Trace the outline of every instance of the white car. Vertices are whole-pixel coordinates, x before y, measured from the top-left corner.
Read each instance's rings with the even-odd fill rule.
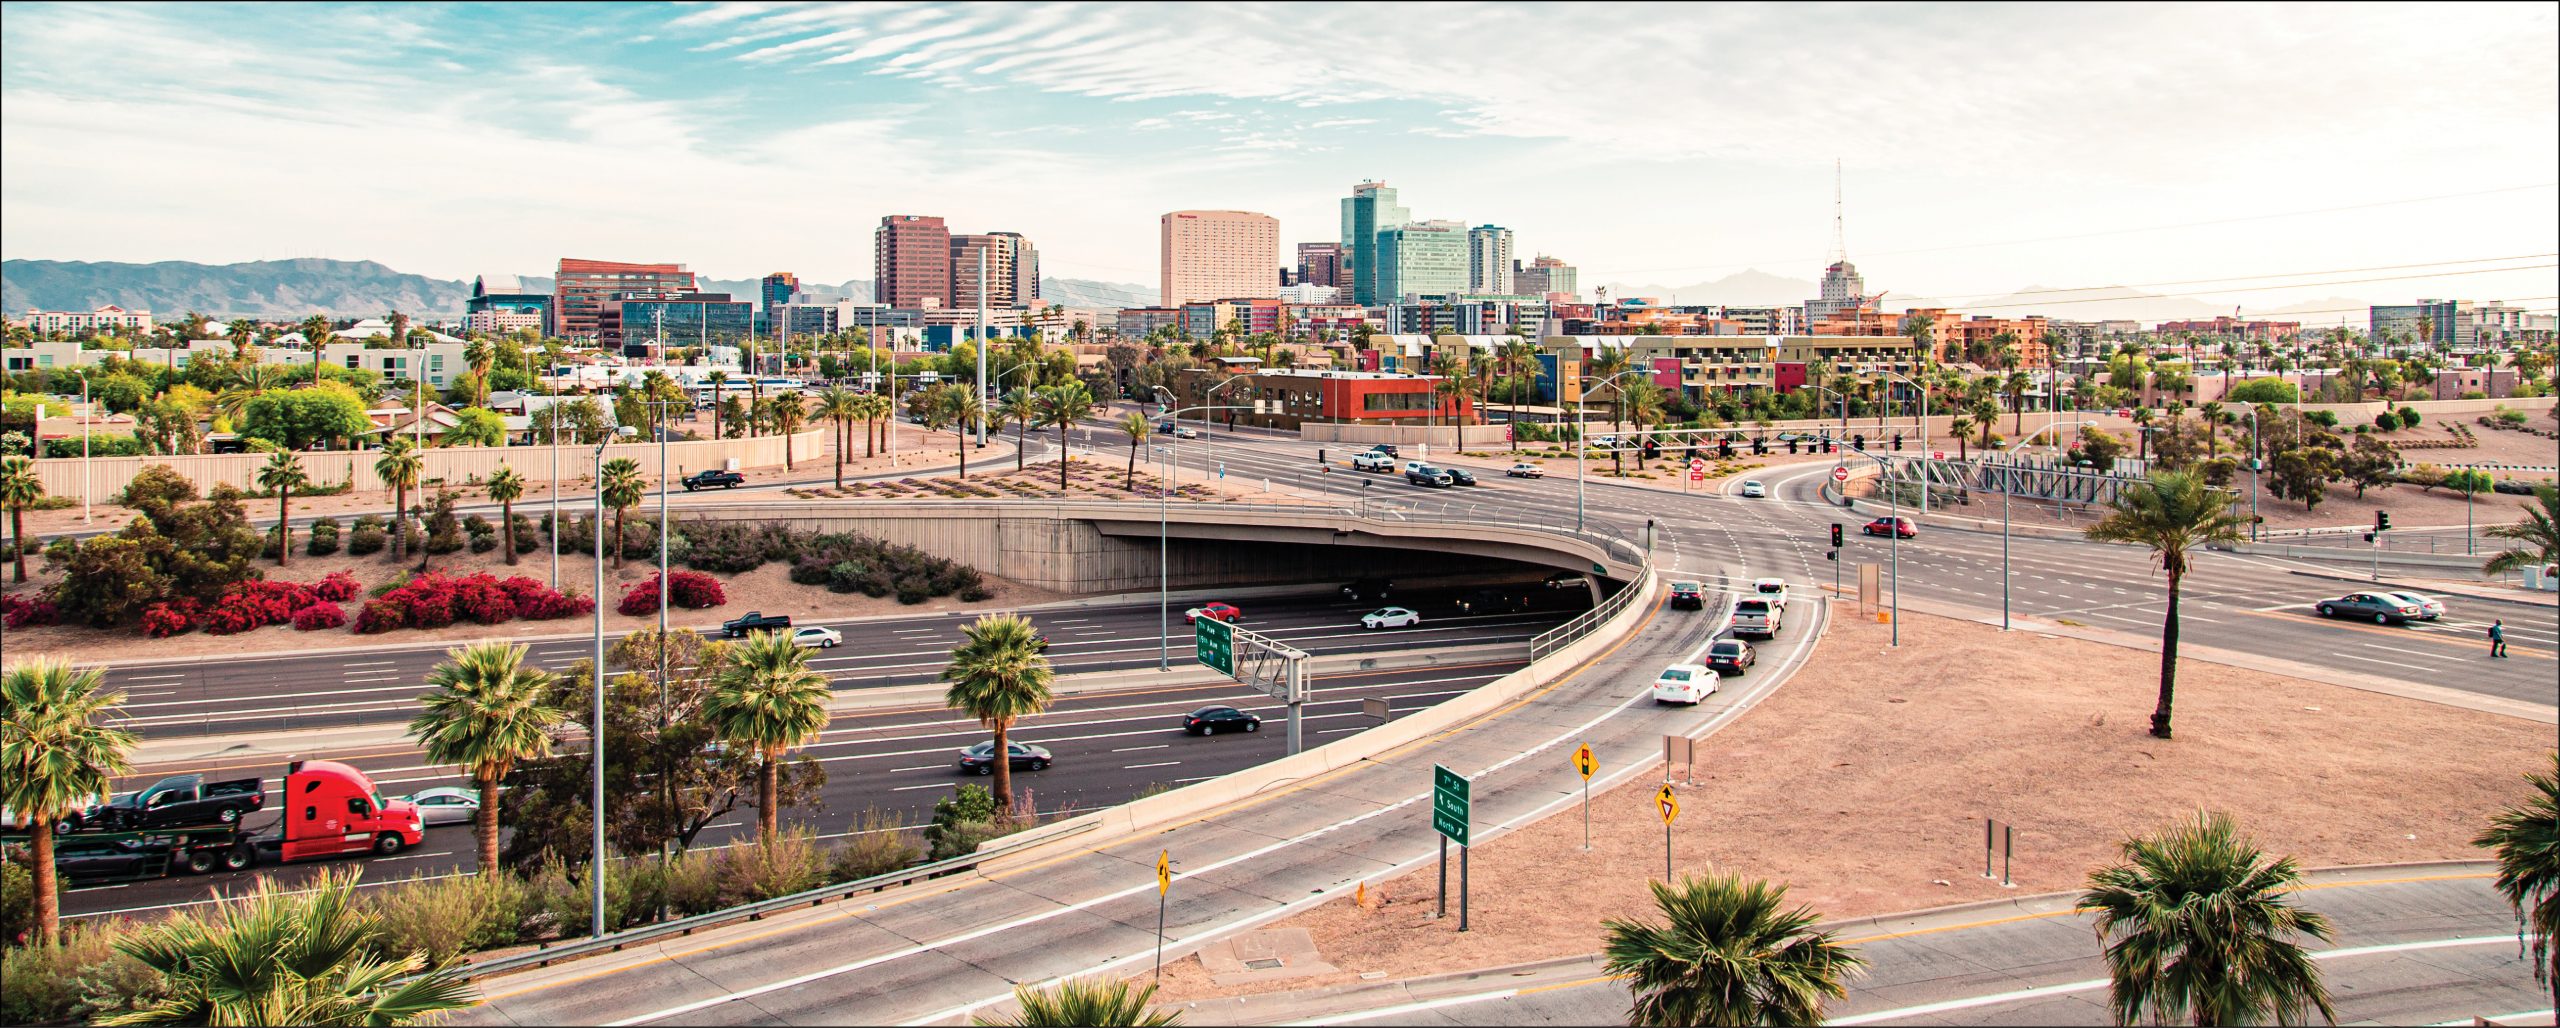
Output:
[[[1765,498],[1766,494],[1765,484],[1758,480],[1745,480],[1741,485],[1740,495],[1745,498]]]
[[[1788,586],[1782,578],[1759,578],[1752,581],[1752,588],[1759,598],[1767,600],[1782,608],[1788,601]]]
[[[1538,465],[1526,462],[1517,462],[1510,467],[1506,473],[1509,477],[1532,478],[1543,478],[1543,469]]]
[[[2443,603],[2420,593],[2408,591],[2396,591],[2386,595],[2420,609],[2419,620],[2433,621],[2442,617],[2446,611]]]
[[[1652,699],[1658,703],[1676,703],[1694,705],[1716,692],[1719,675],[1702,665],[1694,664],[1674,664],[1663,670],[1652,687]]]
[[[1173,430],[1172,435],[1178,439],[1194,439],[1198,438],[1198,434],[1197,430],[1187,427],[1178,427]]]
[[[443,824],[469,823],[475,818],[480,807],[480,798],[477,790],[457,787],[440,787],[420,791],[407,799],[416,806],[423,826],[430,827]]]
[[[1355,454],[1352,460],[1355,470],[1386,472],[1393,469],[1394,459],[1383,453],[1372,451]]]
[[[1374,629],[1394,627],[1410,627],[1420,623],[1419,615],[1414,610],[1398,607],[1385,607],[1362,617],[1362,624],[1365,629]]]
[[[791,636],[792,640],[796,645],[806,648],[832,648],[840,644],[843,640],[841,633],[834,629],[818,626],[803,626],[794,629]]]

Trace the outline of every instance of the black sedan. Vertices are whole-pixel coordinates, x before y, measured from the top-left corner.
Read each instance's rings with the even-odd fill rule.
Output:
[[[1756,651],[1745,641],[1728,639],[1715,641],[1710,647],[1706,657],[1706,664],[1721,677],[1738,676],[1756,663]]]
[[[1212,735],[1224,731],[1258,732],[1262,719],[1252,714],[1229,706],[1208,706],[1185,715],[1183,726],[1186,733],[1194,735]]]
[[[2419,617],[2423,610],[2419,607],[2387,594],[2367,593],[2355,593],[2334,599],[2320,601],[2316,606],[2317,611],[2324,617],[2368,619],[2378,624],[2404,624]]]
[[[1479,484],[1475,476],[1469,471],[1454,467],[1441,468],[1451,479],[1455,486],[1475,486]]]
[[[1050,752],[1042,747],[1009,741],[1007,746],[1011,769],[1038,771],[1047,768],[1054,760]],[[958,763],[960,772],[981,775],[991,775],[993,771],[993,742],[983,742],[962,751]]]

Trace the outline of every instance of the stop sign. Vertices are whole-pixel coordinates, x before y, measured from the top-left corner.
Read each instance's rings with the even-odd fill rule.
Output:
[[[1931,460],[1945,460],[1943,451],[1931,451]]]
[[[1844,466],[1835,466],[1830,475],[1836,483],[1845,483],[1849,477],[1849,470]]]

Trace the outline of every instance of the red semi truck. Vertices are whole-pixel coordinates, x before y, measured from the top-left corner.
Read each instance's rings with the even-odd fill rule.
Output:
[[[207,820],[204,824],[120,831],[93,825],[55,836],[56,864],[68,878],[89,881],[126,880],[158,877],[180,870],[202,874],[216,869],[243,870],[262,860],[289,862],[358,855],[388,856],[424,841],[420,812],[408,801],[386,800],[364,772],[336,761],[308,760],[289,764],[275,809],[280,820],[254,835],[239,820]]]

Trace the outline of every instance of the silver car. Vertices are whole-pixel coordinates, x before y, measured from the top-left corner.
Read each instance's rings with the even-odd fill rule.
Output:
[[[2408,591],[2395,591],[2385,595],[2420,609],[2419,620],[2432,621],[2441,618],[2445,612],[2445,606],[2439,601],[2419,593]]]
[[[423,827],[431,827],[439,825],[469,823],[475,818],[480,807],[480,798],[477,790],[457,787],[439,787],[420,791],[407,799],[417,807]]]

